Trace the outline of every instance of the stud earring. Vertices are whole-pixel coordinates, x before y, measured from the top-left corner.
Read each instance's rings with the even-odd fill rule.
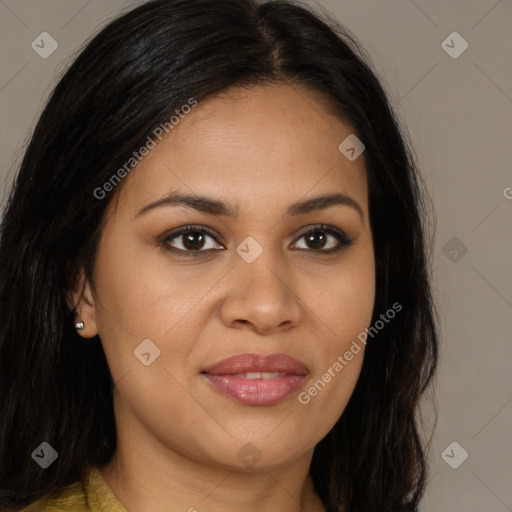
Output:
[[[84,328],[84,323],[82,322],[77,322],[75,326],[76,330],[83,330]]]

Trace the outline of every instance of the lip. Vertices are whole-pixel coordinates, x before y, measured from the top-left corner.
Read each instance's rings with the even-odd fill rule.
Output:
[[[204,370],[202,374],[216,389],[225,395],[247,405],[260,406],[275,404],[283,400],[299,389],[310,372],[305,364],[297,359],[282,353],[264,355],[245,353],[224,359]],[[241,374],[258,373],[279,373],[275,376],[248,378]]]

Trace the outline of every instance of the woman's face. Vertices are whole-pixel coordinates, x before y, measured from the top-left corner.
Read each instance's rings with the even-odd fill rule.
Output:
[[[135,449],[154,450],[164,456],[174,453],[202,463],[241,468],[271,468],[311,455],[313,449],[341,416],[359,377],[365,347],[360,341],[350,360],[344,356],[371,321],[375,295],[374,255],[369,219],[367,186],[363,156],[350,161],[337,147],[354,131],[326,109],[315,94],[299,86],[276,85],[233,90],[198,104],[131,172],[109,207],[97,254],[94,291],[87,287],[88,306],[84,301],[79,309],[84,323],[83,337],[100,336],[113,378],[118,435]],[[332,202],[313,199],[336,194],[351,199]],[[336,237],[339,230],[354,242],[347,246]],[[178,227],[194,225],[184,233],[172,236]],[[186,201],[175,199],[184,195],[204,198]],[[339,251],[327,254],[321,252],[340,247]]]

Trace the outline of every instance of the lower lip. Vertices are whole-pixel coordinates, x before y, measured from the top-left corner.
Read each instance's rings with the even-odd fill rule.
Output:
[[[285,399],[297,390],[303,383],[306,378],[306,375],[290,375],[269,379],[249,379],[227,375],[220,375],[204,374],[205,377],[222,393],[246,405],[262,406],[275,404]]]

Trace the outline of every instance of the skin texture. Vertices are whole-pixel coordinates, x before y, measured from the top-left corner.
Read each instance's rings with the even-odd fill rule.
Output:
[[[185,511],[189,510],[232,511],[234,506],[245,511],[324,511],[308,473],[314,446],[328,433],[343,412],[359,377],[364,353],[363,349],[306,405],[299,402],[298,393],[307,389],[348,350],[358,334],[370,325],[375,297],[374,254],[369,220],[367,184],[363,156],[349,162],[337,147],[353,130],[332,113],[317,94],[299,86],[282,84],[231,90],[200,103],[131,173],[109,207],[94,270],[95,288],[88,282],[76,316],[86,324],[81,336],[89,338],[99,334],[115,384],[114,396],[118,444],[113,460],[100,471],[129,512]],[[276,405],[247,406],[223,395],[202,376],[200,371],[227,357],[248,352],[261,354],[284,353],[303,361],[311,372],[300,390]],[[140,209],[174,191],[202,194],[240,207],[238,218],[208,214],[182,206],[162,206],[138,215]],[[188,224],[210,227],[218,236],[218,243],[207,234],[199,257],[180,256],[169,252],[160,240],[174,229]],[[303,230],[321,224],[338,227],[355,241],[332,255],[315,254]],[[352,206],[338,205],[293,217],[286,216],[286,208],[295,201],[336,192],[347,194],[359,204],[363,218]],[[143,339],[149,339],[160,349],[160,356],[146,367],[133,353]],[[250,235],[264,250],[252,263],[247,263],[235,250]],[[236,455],[250,441],[262,458],[249,468]],[[183,235],[166,244],[186,251]],[[321,250],[337,246],[337,239],[329,234]]]

